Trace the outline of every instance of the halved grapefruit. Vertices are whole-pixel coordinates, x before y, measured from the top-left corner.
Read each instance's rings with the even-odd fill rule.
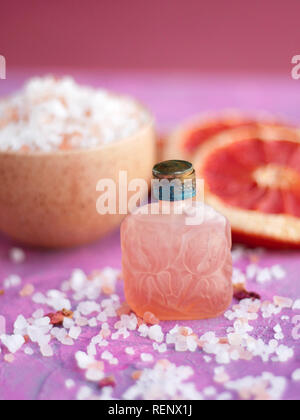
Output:
[[[231,223],[234,240],[252,245],[280,248],[300,248],[300,131],[278,127],[262,126],[236,129],[221,134],[210,141],[202,144],[198,149],[194,162],[197,175],[205,180],[205,201],[226,216]]]
[[[165,139],[163,147],[163,160],[175,159],[179,158],[192,161],[198,149],[206,142],[223,133],[236,128],[261,128],[262,126],[272,128],[281,126],[281,130],[285,130],[289,131],[289,128],[284,126],[280,118],[270,115],[264,112],[259,112],[254,115],[240,112],[236,110],[226,110],[217,114],[209,113],[198,116],[191,119],[180,125],[169,137]],[[160,143],[160,154],[163,146]]]

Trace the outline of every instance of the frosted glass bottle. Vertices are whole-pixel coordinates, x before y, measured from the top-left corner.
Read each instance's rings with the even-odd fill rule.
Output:
[[[130,307],[137,315],[143,318],[146,313],[150,313],[161,320],[189,320],[216,317],[226,311],[233,297],[231,243],[231,229],[227,219],[210,207],[195,200],[195,173],[190,163],[181,161],[167,161],[156,165],[153,170],[154,179],[158,180],[179,181],[179,188],[169,188],[169,192],[165,193],[164,187],[157,187],[155,194],[159,201],[142,207],[128,216],[123,222],[121,228],[122,262],[125,296]]]

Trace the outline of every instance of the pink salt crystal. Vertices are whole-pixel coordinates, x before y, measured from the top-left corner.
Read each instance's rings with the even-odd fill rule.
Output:
[[[216,368],[214,377],[214,381],[217,383],[225,383],[229,381],[230,379],[229,375],[226,372],[223,368]]]
[[[131,313],[131,309],[127,302],[123,302],[120,307],[116,310],[118,316],[125,315],[123,314],[129,315]]]
[[[249,361],[253,359],[254,356],[249,351],[245,350],[240,350],[240,359],[243,360]]]
[[[2,334],[6,334],[6,320],[4,316],[0,315],[0,337]]]
[[[21,293],[19,293],[21,297],[25,297],[30,296],[34,293],[35,289],[33,285],[32,284],[28,284],[23,287],[23,289],[19,292]]]
[[[274,296],[273,300],[275,305],[280,307],[283,308],[292,308],[293,304],[293,300],[289,298],[278,296]]]
[[[8,363],[12,363],[15,359],[14,355],[12,354],[7,354],[4,356],[4,360]]]
[[[143,316],[143,320],[148,324],[154,325],[159,324],[159,320],[153,313],[149,312],[145,312]]]

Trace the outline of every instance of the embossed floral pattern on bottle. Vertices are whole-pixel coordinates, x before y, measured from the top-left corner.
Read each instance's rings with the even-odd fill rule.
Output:
[[[128,216],[122,224],[121,232],[123,259],[122,257],[125,293],[128,304],[142,318],[145,312],[150,312],[162,320],[198,319],[218,316],[227,309],[232,299],[232,269],[231,246],[231,233],[228,221],[221,215],[208,206],[204,206],[204,222],[197,226],[190,226],[186,224],[186,215],[169,215],[135,214]]]

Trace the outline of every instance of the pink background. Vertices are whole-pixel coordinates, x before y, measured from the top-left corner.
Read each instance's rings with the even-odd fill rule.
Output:
[[[0,54],[5,55],[8,67],[55,67],[60,66],[67,67],[125,69],[187,69],[199,71],[227,71],[276,72],[289,73],[291,69],[291,57],[300,53],[300,22],[300,0],[254,0],[250,1],[234,0],[82,0],[12,0],[1,3],[0,18]]]

